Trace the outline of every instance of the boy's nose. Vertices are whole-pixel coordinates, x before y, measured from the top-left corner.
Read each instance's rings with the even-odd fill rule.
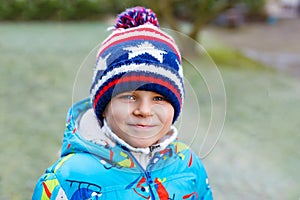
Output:
[[[141,101],[137,102],[135,109],[133,113],[134,113],[134,115],[145,117],[153,115],[152,114],[152,108],[151,103],[147,100],[139,100]]]

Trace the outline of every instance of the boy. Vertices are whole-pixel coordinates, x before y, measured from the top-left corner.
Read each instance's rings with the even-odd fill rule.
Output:
[[[70,110],[67,117],[67,123],[63,141],[61,157],[55,164],[50,167],[37,183],[32,199],[163,199],[213,199],[205,170],[199,158],[185,145],[177,141],[177,130],[173,125],[180,113],[183,104],[184,88],[180,53],[173,39],[158,28],[158,22],[154,13],[149,9],[141,7],[136,7],[127,10],[119,15],[113,32],[102,44],[98,52],[95,70],[89,98],[76,103]]]

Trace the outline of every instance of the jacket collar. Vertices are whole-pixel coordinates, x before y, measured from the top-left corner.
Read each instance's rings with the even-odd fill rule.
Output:
[[[104,124],[102,128],[103,131],[106,135],[108,137],[113,141],[125,147],[131,151],[146,154],[153,153],[164,150],[166,147],[174,141],[176,140],[177,136],[177,129],[173,126],[171,126],[171,129],[170,129],[168,134],[159,140],[158,143],[157,143],[145,148],[137,148],[132,146],[120,138],[114,133],[112,131],[110,128],[107,124],[105,120],[104,119]]]

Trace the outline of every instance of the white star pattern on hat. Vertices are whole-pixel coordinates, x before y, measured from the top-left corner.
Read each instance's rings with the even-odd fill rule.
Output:
[[[178,68],[179,68],[178,73],[180,76],[181,77],[185,76],[183,74],[183,70],[181,66],[180,68],[181,64],[178,62],[177,58],[175,61],[176,61]]]
[[[152,56],[158,60],[161,64],[163,61],[163,54],[166,54],[167,52],[158,49],[150,43],[146,41],[146,42],[143,43],[139,45],[130,47],[123,48],[123,50],[125,50],[129,51],[128,55],[128,59],[130,59],[146,53],[150,54]]]
[[[93,77],[93,80],[96,78],[98,71],[102,71],[106,69],[107,65],[107,61],[108,57],[112,54],[110,53],[103,58],[100,56],[96,64]]]
[[[105,58],[99,57],[99,59],[96,65],[96,70],[105,70],[107,66],[107,62],[106,62],[108,58],[111,54],[110,52],[109,54],[104,57]]]

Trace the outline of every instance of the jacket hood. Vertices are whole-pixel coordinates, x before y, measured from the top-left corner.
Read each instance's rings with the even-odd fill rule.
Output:
[[[104,139],[103,141],[99,136],[99,141],[92,140],[92,136],[95,135],[95,132],[87,134],[86,138],[81,135],[79,131],[80,127],[79,125],[84,113],[86,113],[91,107],[89,99],[84,99],[74,104],[69,110],[66,119],[66,124],[63,141],[62,148],[61,156],[65,156],[69,154],[76,153],[89,153],[95,155],[105,155],[110,152],[109,146]],[[97,129],[94,131],[98,131]],[[102,145],[99,144],[102,143]]]
[[[66,126],[63,140],[61,156],[65,156],[74,153],[88,153],[101,158],[101,162],[109,162],[113,165],[120,165],[123,167],[129,167],[133,165],[131,158],[125,153],[130,151],[137,157],[147,157],[150,159],[148,155],[164,150],[169,145],[176,140],[177,134],[176,128],[172,126],[169,134],[161,139],[158,144],[145,148],[136,148],[129,145],[112,132],[105,122],[102,127],[101,127],[93,110],[91,107],[90,99],[86,98],[76,103],[69,109],[66,120]],[[146,164],[141,164],[145,167]]]

